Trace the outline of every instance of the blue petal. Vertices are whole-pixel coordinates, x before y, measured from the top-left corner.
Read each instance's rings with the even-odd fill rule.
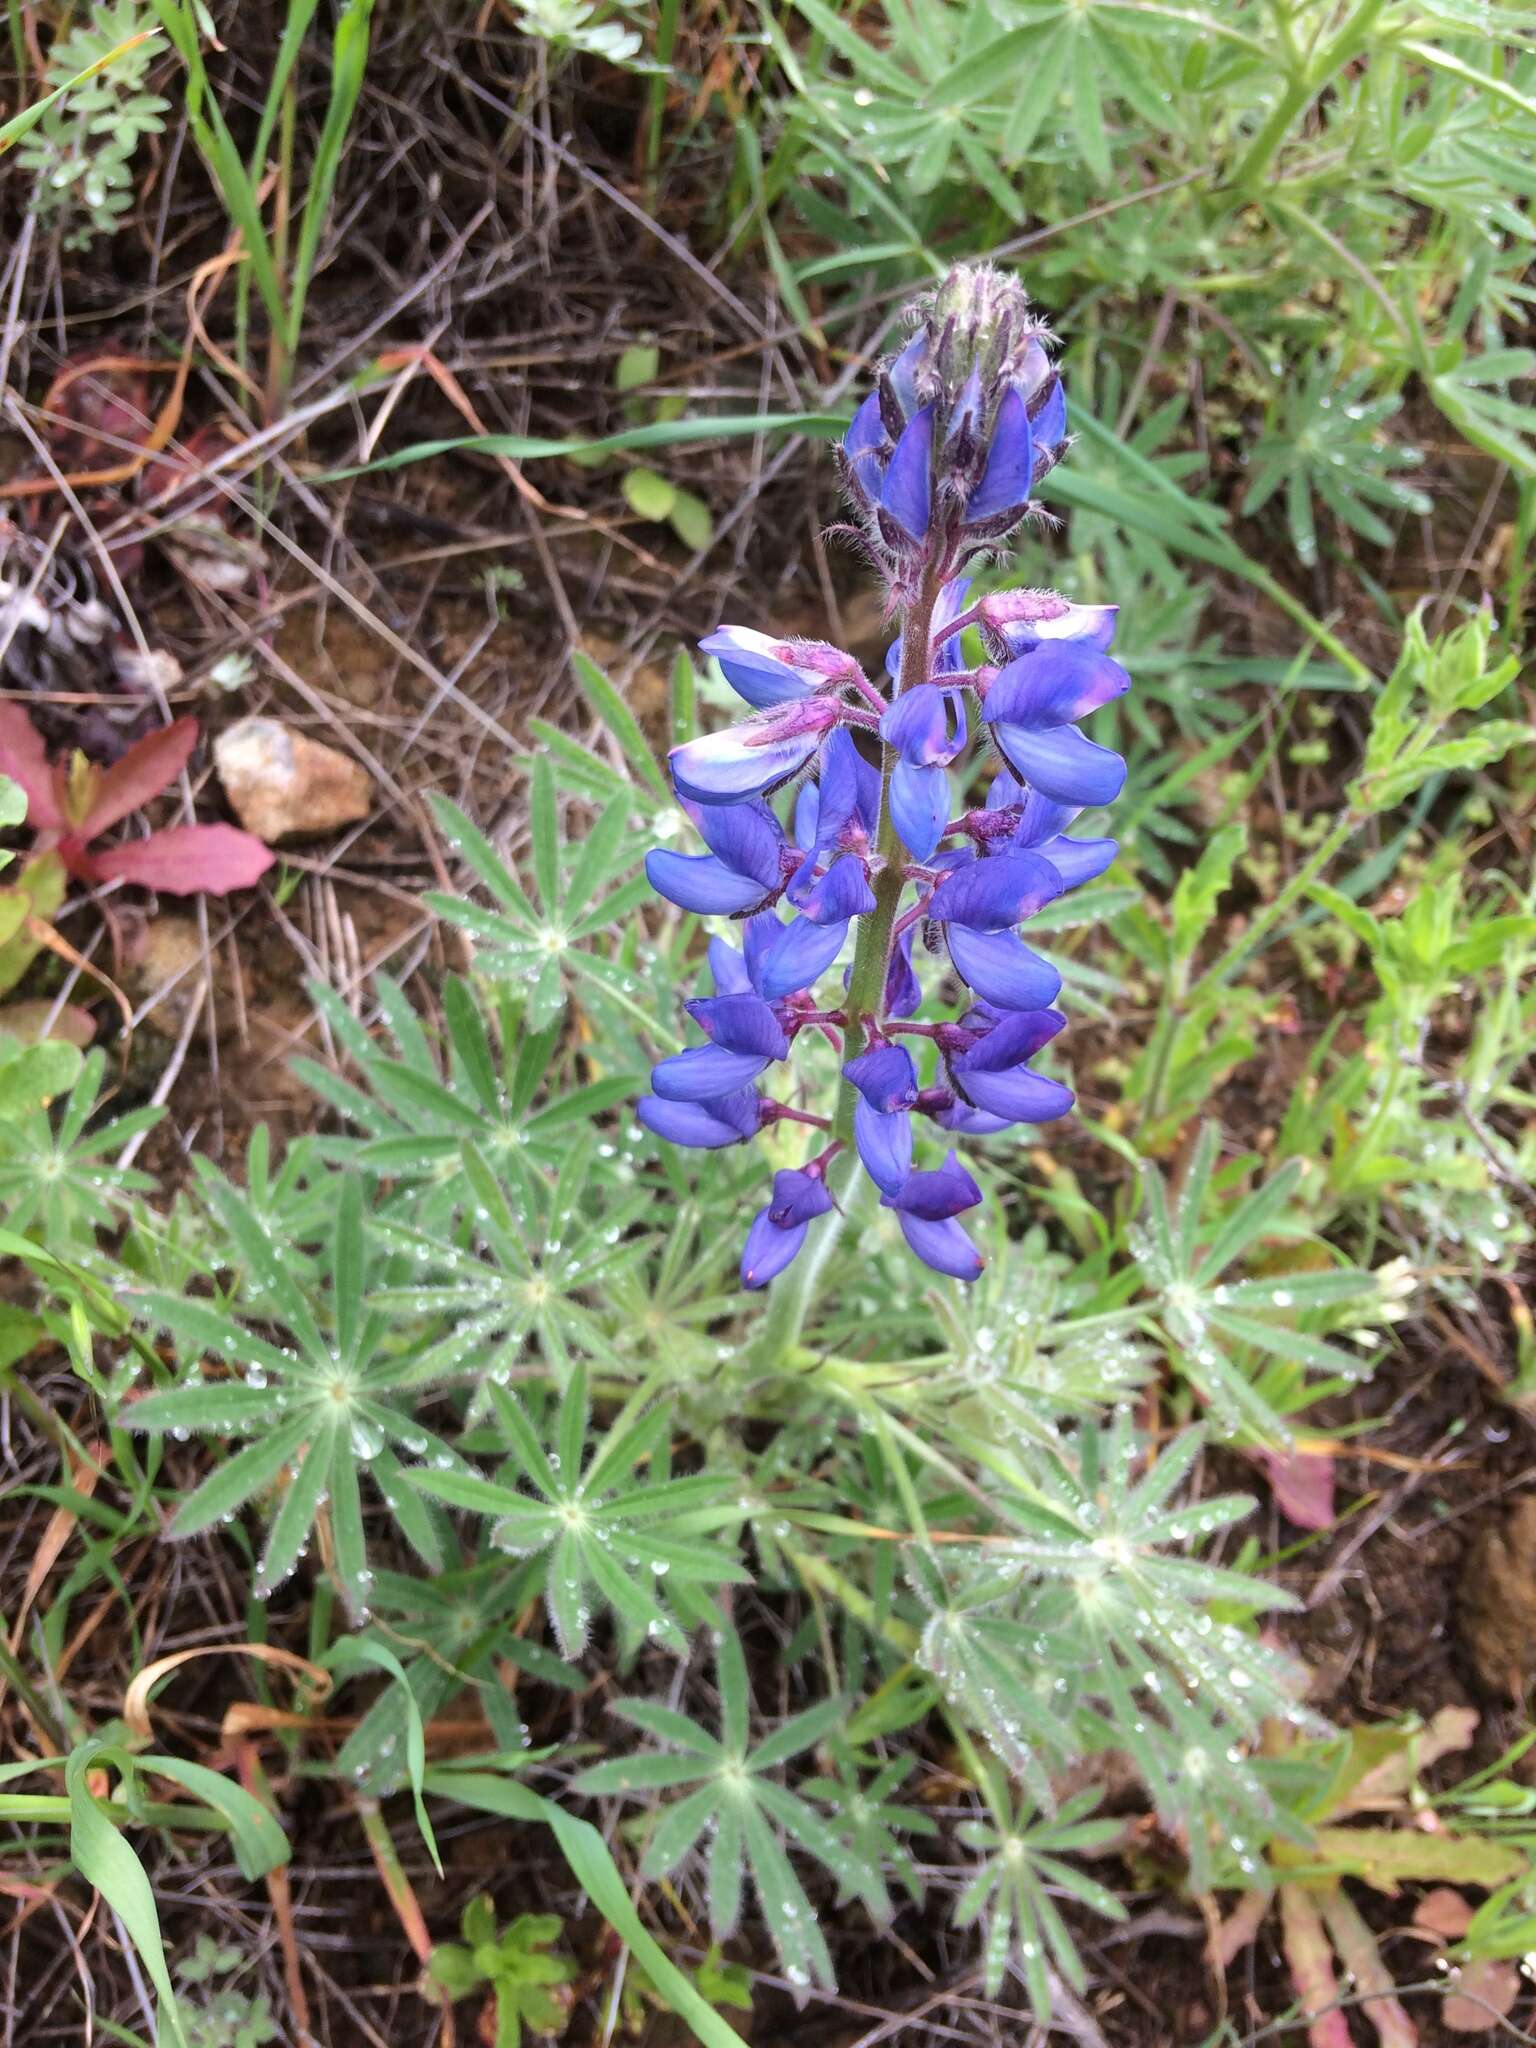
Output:
[[[749,993],[689,1000],[685,1008],[714,1044],[734,1053],[746,1053],[768,1060],[782,1060],[788,1056],[788,1041],[773,1009],[756,994]]]
[[[935,890],[927,911],[936,920],[963,924],[978,932],[1008,931],[1062,893],[1062,880],[1049,863],[1029,851],[1005,854],[972,863],[947,876]]]
[[[718,1102],[681,1102],[650,1095],[638,1101],[636,1113],[642,1125],[667,1141],[684,1147],[696,1149],[717,1149],[741,1142],[752,1133],[720,1113],[724,1105]],[[755,1104],[758,1098],[749,1090],[745,1092]]]
[[[778,1228],[785,1229],[807,1223],[832,1209],[833,1199],[821,1174],[798,1169],[786,1169],[775,1174],[769,1212],[771,1219]]]
[[[966,503],[966,520],[978,523],[1024,506],[1029,499],[1034,473],[1033,442],[1031,425],[1024,399],[1012,388],[1004,396],[999,408],[983,476]]]
[[[1034,1012],[1046,1009],[1060,991],[1062,975],[1048,962],[1034,953],[1010,931],[983,935],[953,922],[945,928],[951,957],[958,972],[977,995],[1002,1009]]]
[[[1011,843],[1018,848],[1039,850],[1043,842],[1062,833],[1078,814],[1078,807],[1058,804],[1044,797],[1037,791],[1024,789],[1013,776],[1005,772],[997,778],[994,789],[1005,780],[1014,792],[1013,801],[1021,805],[1021,816]]]
[[[795,843],[798,849],[811,849],[816,845],[819,808],[819,790],[816,783],[808,782],[802,785],[795,798],[793,822]],[[830,735],[823,756],[823,765],[837,737],[836,733]]]
[[[1067,428],[1067,407],[1062,382],[1057,377],[1031,424],[1034,444],[1038,451],[1048,454],[1055,451],[1065,436]]]
[[[867,1173],[885,1195],[898,1193],[910,1174],[913,1150],[910,1113],[904,1109],[885,1114],[875,1108],[860,1094],[854,1109],[854,1138],[859,1157]]]
[[[1043,730],[1030,730],[1007,723],[993,728],[997,744],[1014,771],[1040,793],[1057,802],[1080,807],[1108,804],[1118,796],[1126,780],[1126,764],[1119,755],[1086,739],[1074,726],[1065,724]]]
[[[738,873],[713,855],[690,856],[659,848],[646,855],[645,872],[655,892],[687,911],[703,914],[731,915],[750,910],[762,902],[765,893],[762,885],[750,876]]]
[[[857,855],[844,855],[833,861],[826,874],[806,888],[790,887],[790,899],[804,916],[817,924],[844,923],[853,916],[870,914],[876,907],[876,899],[868,881],[864,862]]]
[[[843,1069],[844,1075],[871,1107],[884,1115],[910,1107],[917,1093],[917,1073],[910,1053],[904,1046],[886,1043],[872,1047],[848,1062]]]
[[[881,506],[913,542],[921,542],[927,534],[932,508],[931,458],[934,423],[934,407],[926,406],[909,420],[901,435],[886,470],[881,495]]]
[[[923,991],[912,965],[914,929],[909,927],[898,939],[892,950],[886,981],[884,1008],[887,1017],[904,1019],[915,1015],[923,1000]]]
[[[770,1062],[766,1056],[736,1052],[712,1044],[682,1052],[661,1061],[652,1072],[653,1093],[671,1102],[703,1103],[734,1093],[755,1079]]]
[[[908,1246],[921,1261],[937,1272],[968,1283],[978,1279],[985,1263],[961,1225],[951,1218],[937,1221],[928,1220],[898,1210],[898,1220]]]
[[[730,868],[759,882],[764,890],[776,890],[782,879],[783,832],[775,816],[761,800],[729,805],[696,806],[695,822],[709,849]]]
[[[761,978],[764,965],[786,927],[774,910],[766,910],[749,919],[743,927],[743,950],[748,986],[762,994]]]
[[[1035,1073],[1024,1064],[998,1073],[970,1072],[954,1076],[970,1101],[977,1107],[1009,1122],[1038,1124],[1066,1114],[1075,1100],[1071,1089],[1056,1081]]]
[[[1041,730],[1076,721],[1128,691],[1131,678],[1113,659],[1079,640],[1042,641],[1036,648],[1012,661],[997,674],[986,693],[982,716],[988,721]]]
[[[862,813],[868,793],[865,776],[874,778],[874,803],[878,806],[879,773],[863,761],[850,732],[840,725],[828,737],[818,769],[818,805],[814,839],[800,839],[800,843],[817,851],[838,845],[856,824],[863,827],[866,837],[874,832],[875,820],[865,821]]]
[[[802,1223],[787,1229],[781,1229],[772,1222],[769,1209],[765,1207],[758,1214],[750,1227],[743,1251],[741,1265],[741,1282],[746,1289],[757,1289],[765,1286],[791,1263],[804,1244],[809,1225]]]
[[[956,734],[957,712],[954,690],[947,691],[930,682],[923,682],[906,691],[882,716],[879,729],[883,738],[906,760],[917,766],[952,761],[963,740],[964,726]]]
[[[836,959],[843,946],[848,928],[846,921],[819,925],[799,916],[786,927],[765,956],[756,979],[762,994],[772,1002],[812,986]]]
[[[1067,889],[1072,889],[1103,874],[1113,862],[1118,850],[1117,842],[1112,839],[1078,840],[1060,835],[1042,843],[1038,849],[1062,877]]]
[[[792,777],[814,756],[822,736],[816,731],[798,732],[782,737],[769,737],[761,726],[730,727],[673,748],[670,761],[674,785],[680,797],[702,804],[733,804],[757,797]]]
[[[912,1173],[897,1195],[885,1205],[930,1220],[938,1220],[955,1215],[978,1204],[982,1200],[980,1188],[952,1150],[940,1169]]]
[[[902,841],[916,862],[927,863],[937,850],[949,822],[951,793],[947,774],[942,766],[916,766],[903,758],[895,763],[890,786],[892,820]]]
[[[1009,622],[998,629],[1014,654],[1024,653],[1046,641],[1061,640],[1077,642],[1106,653],[1113,642],[1117,623],[1118,605],[1084,605],[1058,600],[1060,608],[1050,616],[1027,621]]]
[[[886,437],[877,393],[871,393],[859,407],[845,436],[843,446],[855,483],[872,502],[879,498],[881,483],[879,453]]]
[[[751,992],[751,983],[745,961],[740,951],[723,939],[711,938],[708,944],[707,957],[716,993],[721,996]]]
[[[1066,1021],[1062,1013],[1048,1008],[1026,1013],[1012,1012],[996,1017],[984,1036],[967,1051],[955,1057],[950,1064],[956,1072],[999,1071],[1010,1068],[1033,1057],[1061,1031]]]
[[[927,359],[928,349],[928,338],[925,330],[919,330],[890,364],[887,372],[893,392],[904,415],[909,417],[918,406],[917,375]]]
[[[749,628],[724,627],[700,642],[700,651],[715,658],[727,680],[748,703],[759,710],[812,695],[813,684],[791,664],[770,650],[778,645],[771,636]]]
[[[958,1134],[971,1136],[992,1135],[1012,1127],[1013,1119],[984,1112],[958,1098],[950,1107],[938,1113],[935,1119],[942,1127]]]

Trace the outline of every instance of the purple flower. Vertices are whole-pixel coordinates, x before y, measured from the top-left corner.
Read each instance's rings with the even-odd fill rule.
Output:
[[[723,1098],[701,1102],[672,1101],[652,1094],[640,1099],[636,1112],[643,1126],[670,1143],[689,1148],[716,1149],[743,1142],[757,1133],[761,1122],[761,1099],[754,1089],[745,1088]]]
[[[1045,798],[1065,805],[1103,805],[1115,799],[1123,786],[1127,769],[1120,755],[1091,742],[1076,730],[1076,721],[1129,689],[1129,676],[1113,659],[1084,643],[1061,640],[1043,643],[1003,667],[986,690],[982,716],[992,727],[996,743],[1012,771]]]
[[[784,888],[786,843],[781,826],[767,805],[756,800],[725,806],[690,805],[690,814],[711,852],[700,857],[657,848],[646,856],[646,875],[655,891],[683,909],[703,914],[741,915],[761,908]]]
[[[1027,1063],[1065,1025],[1065,1017],[1055,1010],[1001,1014],[967,1049],[948,1055],[948,1071],[958,1094],[974,1108],[1008,1123],[1039,1123],[1064,1114],[1072,1107],[1073,1092],[1062,1084],[1034,1073]]]
[[[1063,893],[1063,879],[1051,863],[1032,851],[1008,851],[987,859],[971,859],[941,879],[927,906],[928,915],[937,922],[958,924],[980,933],[1007,932]]]
[[[804,1244],[810,1222],[834,1207],[831,1195],[825,1185],[824,1173],[810,1169],[782,1170],[775,1174],[772,1199],[758,1214],[749,1229],[741,1261],[741,1282],[746,1289],[762,1288],[793,1261]]]
[[[700,651],[715,658],[727,680],[753,708],[763,710],[806,697],[857,674],[857,666],[850,656],[825,642],[790,643],[748,627],[723,626],[700,643]]]
[[[917,1097],[917,1075],[910,1053],[902,1046],[886,1043],[874,1046],[845,1065],[843,1074],[858,1092],[854,1108],[854,1136],[859,1159],[875,1184],[887,1195],[898,1191],[905,1183],[912,1166],[913,1150],[910,1110]]]
[[[950,814],[950,787],[945,768],[957,755],[967,739],[964,715],[956,693],[926,681],[904,692],[880,720],[880,733],[897,755],[890,784],[892,818],[903,842],[918,863],[928,863],[943,838]]]
[[[733,994],[692,1001],[687,1008],[711,1041],[705,1046],[685,1050],[660,1061],[652,1071],[652,1092],[667,1101],[702,1104],[733,1094],[753,1081],[768,1065],[788,1057],[788,1041],[779,1020],[769,1003],[756,994]]]
[[[969,1282],[978,1278],[984,1262],[962,1227],[954,1220],[959,1213],[981,1202],[980,1188],[952,1151],[939,1170],[911,1172],[898,1192],[882,1196],[882,1205],[895,1211],[907,1244],[922,1261],[936,1271]]]
[[[838,720],[838,706],[826,700],[808,699],[746,725],[726,728],[675,747],[669,755],[673,781],[680,798],[703,805],[737,804],[762,795],[792,778],[813,759],[825,733]]]

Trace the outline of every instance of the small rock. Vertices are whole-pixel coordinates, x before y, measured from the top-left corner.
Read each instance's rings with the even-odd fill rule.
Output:
[[[366,818],[373,807],[373,782],[365,769],[350,757],[270,718],[249,716],[227,729],[214,743],[215,762],[227,796],[242,826],[268,844],[287,838],[322,835]]]

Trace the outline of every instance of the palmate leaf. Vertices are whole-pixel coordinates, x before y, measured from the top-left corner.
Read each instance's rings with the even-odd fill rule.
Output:
[[[462,1205],[469,1209],[473,1243],[389,1220],[376,1225],[376,1238],[422,1277],[378,1290],[377,1301],[413,1317],[447,1317],[448,1329],[424,1348],[418,1366],[427,1379],[472,1371],[478,1380],[507,1381],[528,1364],[562,1379],[582,1358],[620,1367],[610,1317],[600,1311],[608,1290],[622,1273],[648,1256],[649,1240],[634,1229],[654,1208],[652,1196],[639,1190],[609,1195],[597,1182],[598,1142],[590,1132],[563,1146],[559,1171],[552,1181],[526,1163],[508,1192],[475,1142],[461,1143]]]
[[[1171,1361],[1208,1401],[1213,1419],[1229,1431],[1279,1445],[1289,1443],[1289,1427],[1259,1394],[1246,1360],[1254,1352],[1267,1353],[1329,1376],[1359,1377],[1368,1361],[1323,1336],[1315,1327],[1358,1329],[1380,1320],[1388,1305],[1384,1280],[1370,1271],[1341,1264],[1322,1271],[1283,1272],[1272,1278],[1225,1279],[1273,1238],[1317,1240],[1289,1212],[1304,1168],[1293,1161],[1243,1195],[1225,1197],[1215,1185],[1219,1128],[1213,1122],[1204,1126],[1176,1199],[1171,1203],[1163,1180],[1151,1166],[1144,1167],[1142,1220],[1128,1232],[1128,1243],[1149,1289],[1155,1294],[1147,1324],[1163,1338]]]
[[[326,1516],[332,1569],[354,1619],[366,1615],[372,1579],[364,1540],[360,1474],[369,1473],[407,1541],[433,1570],[444,1562],[439,1530],[415,1493],[403,1484],[397,1450],[449,1470],[463,1467],[456,1451],[415,1419],[409,1397],[437,1376],[379,1307],[359,1179],[335,1175],[328,1204],[334,1223],[326,1260],[327,1286],[311,1300],[295,1264],[229,1182],[208,1184],[210,1205],[245,1267],[263,1319],[284,1329],[288,1341],[275,1341],[253,1329],[228,1306],[146,1290],[132,1299],[140,1321],[169,1333],[182,1354],[183,1382],[124,1404],[120,1420],[130,1429],[178,1435],[197,1433],[249,1439],[242,1448],[221,1462],[181,1504],[171,1524],[172,1535],[187,1536],[233,1516],[274,1489],[280,1489],[254,1589],[263,1598],[294,1569]],[[239,1370],[238,1380],[197,1377],[196,1361],[206,1354]]]
[[[783,1843],[782,1834],[833,1877],[845,1894],[881,1898],[880,1877],[835,1817],[830,1821],[767,1774],[828,1739],[847,1715],[844,1701],[829,1699],[790,1718],[754,1749],[749,1746],[750,1697],[744,1653],[735,1632],[721,1632],[716,1654],[721,1736],[654,1702],[620,1700],[613,1710],[681,1753],[610,1759],[582,1773],[573,1789],[592,1796],[647,1796],[656,1789],[691,1784],[696,1788],[654,1815],[641,1873],[658,1880],[671,1876],[705,1841],[705,1889],[712,1932],[721,1939],[736,1926],[746,1880],[750,1878],[786,1975],[797,1986],[832,1984],[831,1960],[813,1908]]]
[[[728,1481],[706,1473],[673,1480],[657,1474],[674,1421],[669,1405],[644,1410],[634,1399],[593,1444],[585,1371],[574,1368],[549,1435],[541,1434],[516,1396],[497,1386],[491,1389],[492,1412],[509,1455],[496,1481],[463,1471],[409,1470],[406,1479],[430,1499],[493,1518],[491,1541],[514,1555],[541,1560],[543,1597],[561,1654],[575,1659],[585,1648],[595,1608],[608,1608],[636,1639],[651,1638],[682,1654],[688,1642],[674,1610],[680,1599],[689,1623],[699,1620],[704,1587],[750,1581],[735,1555],[734,1532],[744,1515],[738,1499],[722,1500]],[[673,1600],[663,1599],[663,1582],[673,1589]]]

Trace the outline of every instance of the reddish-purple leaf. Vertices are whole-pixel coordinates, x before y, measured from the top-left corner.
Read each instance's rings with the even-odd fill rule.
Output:
[[[1225,1971],[1242,1951],[1255,1940],[1273,1902],[1270,1892],[1255,1889],[1241,1895],[1231,1913],[1214,1928],[1208,1940],[1208,1957],[1214,1968]]]
[[[1263,1450],[1254,1454],[1265,1473],[1278,1508],[1293,1525],[1304,1530],[1321,1531],[1331,1527],[1334,1520],[1334,1466],[1332,1456],[1317,1452]]]
[[[184,768],[195,747],[198,735],[197,720],[188,716],[142,739],[102,775],[93,804],[78,828],[80,837],[89,842],[138,810],[167,787]]]
[[[96,1029],[95,1021],[89,1012],[76,1005],[66,1004],[61,1007],[46,1000],[25,1000],[6,1004],[0,1011],[0,1030],[24,1044],[35,1044],[45,1037],[70,1043],[83,1050],[93,1042]]]
[[[172,828],[104,851],[93,861],[100,879],[129,881],[172,895],[199,893],[222,894],[254,884],[274,863],[276,855],[253,836],[223,823]]]
[[[55,791],[53,776],[42,739],[24,709],[15,702],[0,702],[0,773],[8,777],[25,792],[28,802],[27,824],[38,832],[59,828],[64,822]]]
[[[1494,2028],[1507,2016],[1520,1993],[1521,1979],[1513,1962],[1483,1957],[1464,1965],[1452,1980],[1456,1987],[1446,1999],[1440,2014],[1443,2025],[1449,2030],[1468,2033],[1484,2032]]]

